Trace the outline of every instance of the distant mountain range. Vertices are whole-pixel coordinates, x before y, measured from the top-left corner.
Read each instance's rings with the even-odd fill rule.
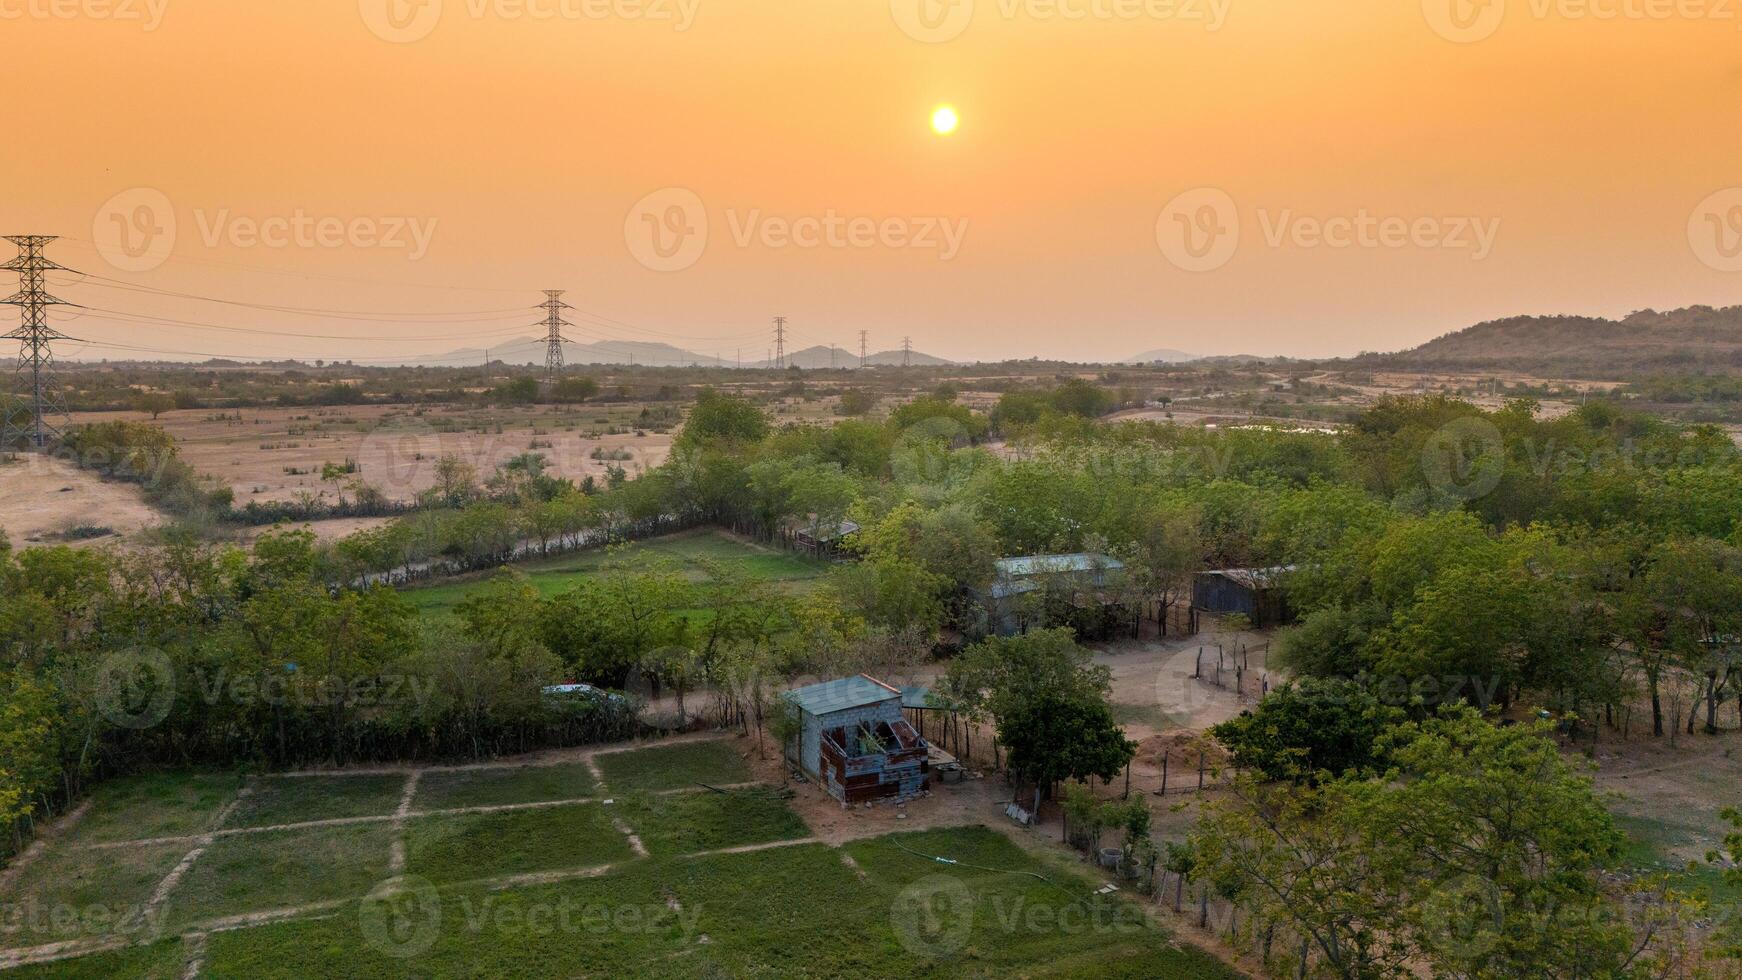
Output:
[[[1415,369],[1501,369],[1562,376],[1610,378],[1659,373],[1742,373],[1742,307],[1695,306],[1666,312],[1643,310],[1619,320],[1574,316],[1520,316],[1481,323],[1395,354],[1366,354],[1354,360]]]
[[[1117,363],[1138,365],[1158,363],[1179,363],[1197,360],[1200,356],[1174,349],[1157,349],[1130,356]]]
[[[664,343],[633,341],[603,341],[590,343],[564,343],[565,364],[630,364],[660,367],[714,366],[731,367],[740,366],[736,358],[697,353]],[[546,356],[546,341],[536,336],[508,341],[488,348],[466,348],[439,354],[410,356],[400,363],[411,366],[448,367],[474,365],[498,361],[507,364],[543,364]],[[788,353],[786,362],[804,369],[859,367],[859,354],[837,347],[816,346]],[[867,360],[872,366],[900,366],[903,362],[903,351],[893,350],[871,354]],[[944,365],[952,362],[914,350],[910,355],[912,365]],[[747,368],[768,368],[771,362],[767,358],[744,359],[741,366]]]

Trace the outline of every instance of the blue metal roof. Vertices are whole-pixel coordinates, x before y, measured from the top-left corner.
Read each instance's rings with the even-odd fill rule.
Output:
[[[1118,570],[1124,567],[1123,562],[1105,555],[1084,553],[1062,555],[1039,555],[1000,559],[996,563],[999,576],[1016,578],[1049,573],[1084,572],[1099,569]]]
[[[900,698],[901,694],[863,676],[853,676],[803,687],[785,693],[784,697],[804,711],[816,715],[823,715]]]

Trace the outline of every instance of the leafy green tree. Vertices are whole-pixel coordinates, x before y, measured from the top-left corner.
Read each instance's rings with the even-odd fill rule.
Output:
[[[865,415],[875,408],[878,400],[873,393],[864,389],[848,389],[840,394],[839,407],[840,414],[851,417]]]
[[[1043,788],[1068,779],[1085,780],[1094,777],[1110,782],[1135,756],[1136,743],[1128,739],[1114,720],[1105,698],[1082,691],[1045,690],[998,716],[998,741],[1008,751],[1008,768],[1020,781],[1035,786],[1037,808]]]
[[[718,442],[737,445],[755,444],[766,438],[770,430],[769,422],[761,409],[746,399],[705,389],[700,394],[685,424],[680,441],[691,444]]]
[[[1315,782],[1325,773],[1331,776],[1377,771],[1385,766],[1376,746],[1379,737],[1406,718],[1400,708],[1382,703],[1365,685],[1349,680],[1305,678],[1273,689],[1255,709],[1211,728],[1211,735],[1229,751],[1235,766],[1274,781]]]

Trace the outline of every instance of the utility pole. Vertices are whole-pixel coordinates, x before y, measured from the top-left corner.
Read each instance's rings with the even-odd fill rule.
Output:
[[[59,236],[6,236],[6,240],[19,247],[20,254],[0,268],[19,274],[19,291],[1,302],[21,308],[21,326],[3,336],[20,342],[13,394],[17,401],[9,400],[1,413],[0,448],[23,442],[41,451],[71,421],[55,375],[51,341],[70,339],[47,324],[47,307],[55,305],[74,305],[45,292],[45,272],[66,268],[44,257],[43,248]],[[28,412],[28,423],[21,418]]]
[[[836,357],[837,349],[835,345],[831,342],[830,346],[831,370],[836,369]]]
[[[908,367],[911,363],[911,355],[912,347],[910,337],[903,337],[903,367]]]
[[[860,357],[861,361],[860,365],[861,369],[865,368],[868,362],[867,355],[867,331],[862,329],[859,333],[860,347]]]
[[[774,358],[776,367],[782,369],[786,366],[785,361],[784,343],[785,339],[785,329],[787,320],[786,316],[775,316],[774,320],[775,326],[775,351]]]
[[[562,310],[572,308],[560,298],[564,295],[565,290],[544,290],[546,301],[540,305],[546,312],[546,317],[543,323],[547,331],[546,342],[546,381],[553,385],[563,370],[564,364],[562,327],[573,325],[562,318]]]

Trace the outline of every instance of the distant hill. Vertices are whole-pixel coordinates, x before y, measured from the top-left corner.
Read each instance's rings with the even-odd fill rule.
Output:
[[[854,368],[859,366],[859,354],[842,348],[819,345],[787,353],[787,363],[803,369]],[[867,357],[868,366],[901,366],[903,362],[903,352],[899,350],[874,352]],[[914,350],[909,355],[911,364],[917,366],[949,365],[953,362]],[[755,364],[745,366],[766,367],[770,365],[768,361],[759,361]]]
[[[633,364],[660,367],[675,367],[695,365],[737,367],[734,358],[717,359],[713,354],[701,354],[662,343],[634,341],[601,341],[592,343],[564,343],[564,359],[567,364]],[[504,342],[487,348],[467,348],[436,354],[410,356],[400,363],[407,365],[450,367],[482,364],[486,358],[508,364],[544,364],[546,350],[544,339],[536,337],[527,337]],[[788,362],[804,369],[825,369],[831,367],[831,347],[816,346],[788,353]],[[871,365],[894,366],[902,365],[902,351],[897,350],[874,353],[867,359]],[[833,347],[833,366],[846,368],[859,367],[858,353]],[[914,350],[910,362],[915,365],[945,365],[951,362]],[[765,368],[771,365],[767,360],[746,358],[741,366],[748,368]]]
[[[1157,349],[1142,353],[1123,359],[1118,363],[1135,365],[1152,364],[1157,362],[1168,363],[1179,363],[1196,360],[1199,356],[1173,349]]]
[[[1665,312],[1642,310],[1620,320],[1573,316],[1522,316],[1486,322],[1443,336],[1410,350],[1388,355],[1364,355],[1356,360],[1402,367],[1451,370],[1500,369],[1576,377],[1618,377],[1672,373],[1742,373],[1742,306],[1719,308],[1697,306]]]

